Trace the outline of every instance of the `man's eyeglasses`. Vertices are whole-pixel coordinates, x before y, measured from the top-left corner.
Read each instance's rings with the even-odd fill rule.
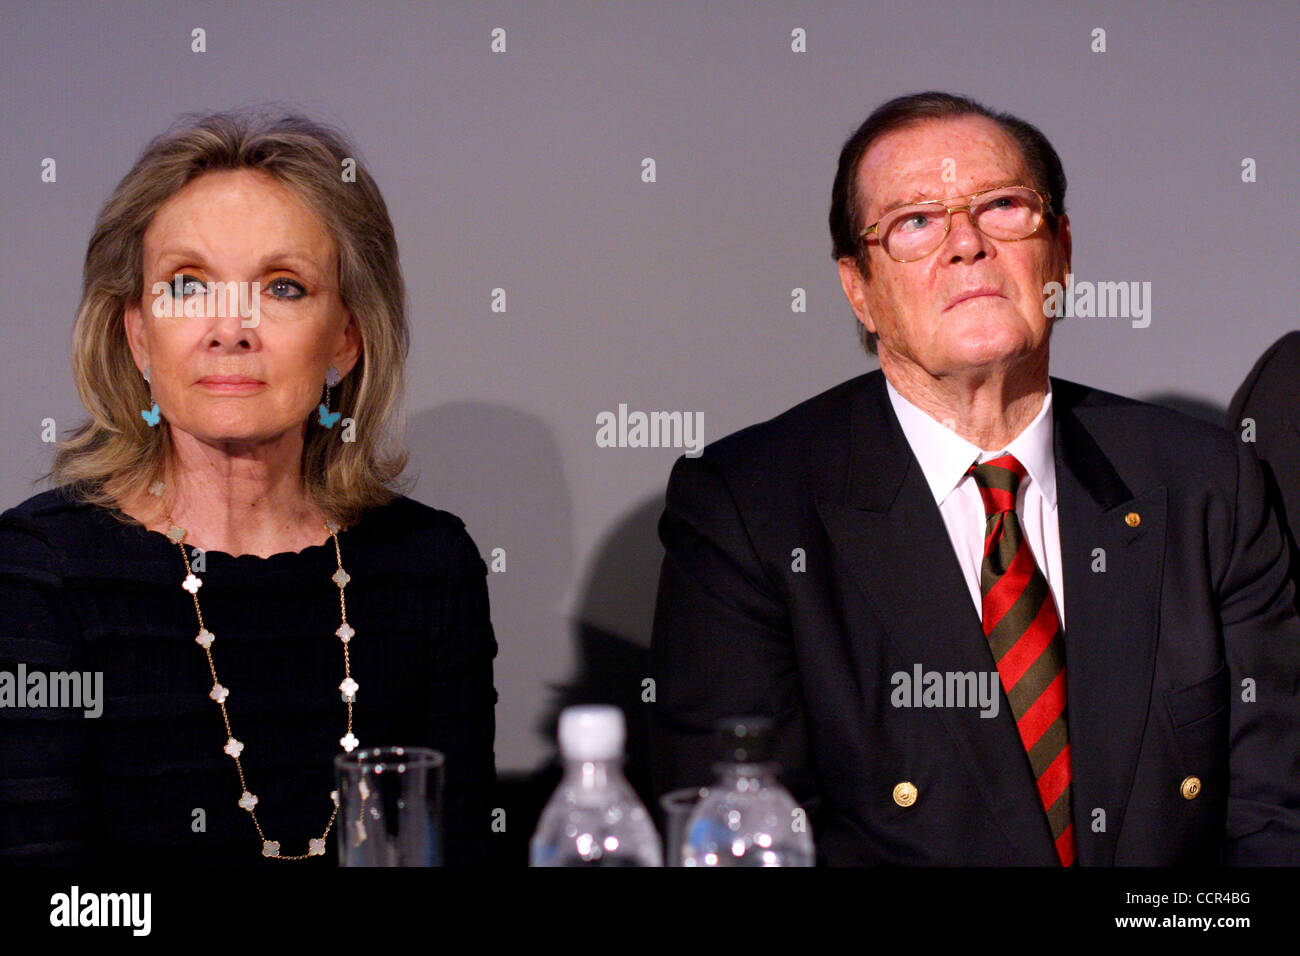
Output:
[[[1050,208],[1050,200],[1031,187],[1017,185],[996,188],[953,199],[925,201],[896,208],[860,232],[859,239],[864,240],[875,233],[887,255],[899,262],[912,262],[928,256],[941,246],[950,229],[953,211],[966,211],[976,229],[989,238],[1004,240],[1022,240],[1036,232]]]

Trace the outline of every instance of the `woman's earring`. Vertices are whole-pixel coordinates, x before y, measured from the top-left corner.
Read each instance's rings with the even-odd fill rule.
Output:
[[[152,390],[150,387],[150,399],[152,407],[148,410],[141,410],[141,414],[145,422],[151,427],[156,427],[160,421],[160,411],[158,406],[152,395]],[[144,380],[148,383],[150,382],[150,367],[147,363],[143,373]]]
[[[330,388],[338,385],[341,380],[341,376],[336,368],[332,365],[327,369],[324,401],[318,408],[319,417],[317,423],[331,429],[339,420],[342,412],[329,412]]]

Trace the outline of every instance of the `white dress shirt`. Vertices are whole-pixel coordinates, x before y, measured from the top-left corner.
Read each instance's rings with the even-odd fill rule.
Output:
[[[986,522],[984,505],[974,478],[964,474],[977,457],[981,462],[1008,453],[1014,456],[1028,472],[1018,488],[1016,511],[1034,559],[1049,585],[1063,629],[1065,620],[1053,444],[1053,420],[1050,383],[1041,408],[1032,422],[1003,449],[982,451],[908,401],[887,381],[887,392],[902,429],[937,503],[977,613],[982,618],[982,595],[980,583]]]

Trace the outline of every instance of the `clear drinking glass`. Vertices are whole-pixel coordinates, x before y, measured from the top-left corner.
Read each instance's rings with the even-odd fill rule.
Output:
[[[665,848],[664,865],[670,867],[683,867],[682,850],[686,824],[692,811],[699,800],[708,794],[708,789],[704,787],[689,787],[668,792],[660,797],[660,805],[664,812],[664,832]]]
[[[441,803],[443,782],[444,754],[422,747],[386,747],[362,749],[335,757],[336,778],[338,783],[339,813],[335,825],[339,833],[340,866],[430,867],[442,865]]]

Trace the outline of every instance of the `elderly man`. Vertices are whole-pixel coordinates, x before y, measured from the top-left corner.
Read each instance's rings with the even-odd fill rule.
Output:
[[[666,548],[652,641],[656,788],[662,791],[711,779],[709,731],[724,716],[756,713],[771,716],[784,780],[811,816],[821,861],[833,864],[1141,865],[1300,862],[1300,629],[1282,534],[1252,452],[1229,433],[1166,410],[1048,376],[1051,317],[1046,287],[1070,271],[1071,240],[1061,162],[1037,128],[961,97],[927,92],[883,104],[843,146],[829,215],[842,286],[881,367],[676,462],[659,530]]]

